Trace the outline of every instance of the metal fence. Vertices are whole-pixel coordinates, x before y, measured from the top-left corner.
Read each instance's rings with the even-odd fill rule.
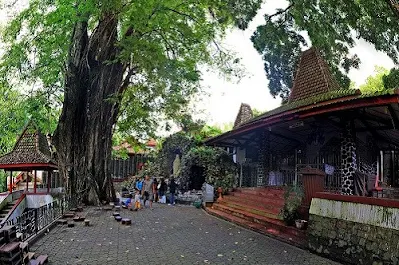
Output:
[[[21,233],[22,240],[25,240],[36,234],[64,214],[64,212],[71,208],[74,204],[69,201],[67,197],[63,197],[61,198],[56,198],[53,202],[35,209],[29,209],[23,213],[19,216],[2,224],[1,228],[6,225],[15,225],[17,233]]]
[[[123,179],[129,176],[133,176],[138,174],[138,172],[143,165],[148,161],[151,159],[145,154],[137,154],[125,159],[119,159],[115,158],[110,161],[110,172],[112,176],[113,179]]]

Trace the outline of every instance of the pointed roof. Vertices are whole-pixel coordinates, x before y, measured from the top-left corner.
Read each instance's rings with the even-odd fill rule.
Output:
[[[336,80],[332,75],[328,66],[326,62],[322,57],[320,53],[317,49],[312,47],[302,53],[299,64],[289,98],[289,103],[301,100],[325,93],[335,90],[339,90],[340,86]]]
[[[242,102],[239,111],[235,120],[233,128],[239,127],[242,124],[252,119],[253,117],[253,113],[251,108],[250,105],[243,103]]]
[[[24,129],[22,133],[18,139],[12,151],[0,157],[0,168],[3,169],[25,170],[34,169],[41,169],[56,168],[56,163],[52,160],[51,155],[50,149],[46,138],[37,128],[32,122],[29,122]]]

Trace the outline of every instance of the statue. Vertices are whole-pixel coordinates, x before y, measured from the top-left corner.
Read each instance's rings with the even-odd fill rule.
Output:
[[[177,178],[180,174],[180,162],[181,164],[179,154],[176,154],[176,157],[173,163],[173,174],[174,178]]]

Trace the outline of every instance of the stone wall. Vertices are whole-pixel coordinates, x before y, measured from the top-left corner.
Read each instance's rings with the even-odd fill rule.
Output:
[[[310,215],[308,231],[308,238],[309,248],[313,251],[327,256],[330,258],[353,264],[367,264],[374,265],[399,264],[398,260],[399,256],[399,231],[380,227],[342,220],[314,215]]]
[[[381,206],[350,202],[336,201],[317,198],[314,198],[310,210],[310,214],[308,226],[308,242],[310,250],[342,262],[352,264],[380,265],[393,264],[399,264],[399,218],[398,220],[399,209]]]
[[[268,131],[263,131],[261,135],[260,143],[259,144],[258,157],[257,178],[257,186],[260,187],[266,185],[264,184],[268,182],[267,180],[267,176],[269,171],[269,157],[270,147],[269,149],[270,143],[270,135]]]

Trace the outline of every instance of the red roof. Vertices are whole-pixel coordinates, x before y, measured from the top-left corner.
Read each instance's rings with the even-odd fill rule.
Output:
[[[131,144],[126,141],[120,144],[121,145],[115,146],[112,148],[117,151],[118,151],[122,149],[126,149],[128,154],[132,155],[133,154],[143,154],[148,153],[148,150],[144,150],[141,148],[134,148]],[[149,140],[148,140],[146,144],[145,144],[147,148],[155,148],[157,144],[156,140],[152,139],[151,139]]]

